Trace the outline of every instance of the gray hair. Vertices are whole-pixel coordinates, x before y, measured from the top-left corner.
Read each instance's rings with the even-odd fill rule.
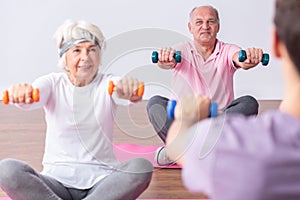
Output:
[[[208,6],[197,6],[192,9],[189,14],[190,22],[194,11],[198,8],[203,7],[207,7],[211,9],[211,10],[215,12],[216,18],[218,22],[219,20],[219,14],[217,9],[210,5],[206,5]]]
[[[100,29],[95,25],[82,20],[78,21],[66,20],[57,30],[54,35],[54,37],[60,58],[58,62],[58,65],[62,67],[66,67],[66,63],[65,52],[74,45],[79,43],[82,42],[90,41],[95,43],[95,44],[99,46],[100,50],[100,54],[105,47],[105,39]]]

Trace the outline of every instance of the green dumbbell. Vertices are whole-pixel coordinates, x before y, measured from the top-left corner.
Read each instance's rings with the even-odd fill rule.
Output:
[[[177,63],[180,63],[181,61],[181,52],[180,51],[176,51],[174,55],[174,58]],[[157,51],[153,51],[152,54],[152,61],[153,63],[157,63],[158,61],[158,52]]]
[[[240,50],[238,59],[239,59],[240,62],[242,62],[247,59],[246,52],[245,50]],[[269,61],[269,54],[265,53],[264,55],[263,53],[262,61],[261,61],[264,66],[268,65]]]

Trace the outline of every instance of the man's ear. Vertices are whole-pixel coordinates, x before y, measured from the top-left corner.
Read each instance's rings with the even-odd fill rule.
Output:
[[[217,34],[220,30],[220,23],[218,21],[218,25]]]
[[[188,29],[190,33],[192,33],[191,30],[191,24],[192,23],[188,22]]]
[[[281,57],[280,48],[280,40],[278,36],[276,28],[273,28],[272,39],[272,44],[273,52],[275,56],[275,57],[279,58]]]

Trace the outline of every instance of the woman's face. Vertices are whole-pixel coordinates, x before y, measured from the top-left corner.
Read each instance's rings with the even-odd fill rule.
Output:
[[[67,51],[66,52],[66,66],[67,66],[69,70],[68,74],[71,81],[75,86],[83,86],[89,84],[93,80],[96,75],[97,74],[100,63],[100,50],[99,46],[92,42],[87,41],[89,42],[83,42],[75,45]]]

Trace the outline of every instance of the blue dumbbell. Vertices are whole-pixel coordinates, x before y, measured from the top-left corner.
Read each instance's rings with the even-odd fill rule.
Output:
[[[181,51],[176,51],[174,55],[174,58],[177,63],[180,63],[181,61]],[[152,54],[152,61],[153,63],[157,63],[158,61],[158,52],[157,51],[153,51]]]
[[[170,119],[174,119],[174,114],[175,108],[177,103],[176,100],[169,100],[167,106],[167,114]],[[209,117],[214,117],[218,116],[218,106],[216,102],[211,102],[210,107],[210,113]]]
[[[239,62],[242,62],[247,59],[246,52],[245,50],[240,50],[239,53],[239,58],[238,56]],[[268,65],[269,61],[269,54],[265,53],[264,55],[263,53],[262,61],[261,61],[264,66]]]

